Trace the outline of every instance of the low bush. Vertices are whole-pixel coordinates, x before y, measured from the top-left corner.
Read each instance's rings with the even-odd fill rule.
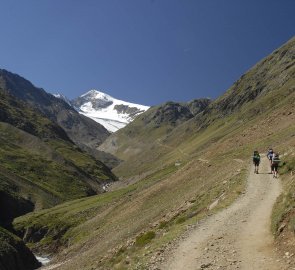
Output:
[[[136,237],[135,245],[136,244],[138,246],[143,246],[150,242],[151,240],[155,238],[156,234],[154,231],[149,231]]]

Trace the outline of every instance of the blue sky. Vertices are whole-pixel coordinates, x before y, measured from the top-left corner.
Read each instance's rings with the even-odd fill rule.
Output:
[[[141,0],[0,0],[1,7],[0,68],[5,68],[30,80],[35,85],[53,93],[59,92],[72,99],[93,88],[101,90],[117,98],[146,105],[154,105],[167,101],[187,101],[202,97],[216,98],[227,90],[237,79],[257,62],[295,35],[295,0],[287,0]]]

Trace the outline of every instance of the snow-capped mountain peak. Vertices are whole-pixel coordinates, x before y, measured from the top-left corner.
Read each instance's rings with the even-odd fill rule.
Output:
[[[115,99],[114,98],[107,94],[97,90],[93,89],[80,96],[81,97],[96,99],[111,100]]]
[[[82,114],[86,116],[91,118],[101,124],[105,126],[109,131],[114,132],[123,127],[135,119],[135,117],[145,111],[150,107],[120,100],[112,97],[104,92],[92,89],[79,97],[71,101],[72,106]]]

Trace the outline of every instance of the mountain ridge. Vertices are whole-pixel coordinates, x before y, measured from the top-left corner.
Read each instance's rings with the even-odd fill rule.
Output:
[[[71,139],[77,144],[82,147],[84,145],[89,146],[94,148],[101,144],[104,139],[109,136],[109,132],[101,125],[90,119],[78,113],[67,103],[63,100],[55,97],[44,90],[44,89],[35,87],[31,82],[20,76],[3,69],[0,69],[0,87],[5,91],[37,108],[48,117],[60,125],[66,132]]]

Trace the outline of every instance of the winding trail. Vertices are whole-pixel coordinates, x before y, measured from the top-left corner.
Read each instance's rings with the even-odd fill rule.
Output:
[[[260,167],[260,174],[255,174],[251,171],[248,178],[248,185],[246,193],[242,196],[232,205],[226,209],[210,217],[202,222],[183,240],[179,244],[159,267],[160,269],[167,270],[225,269],[228,270],[236,269],[251,270],[283,270],[288,268],[277,256],[274,249],[273,242],[273,237],[270,231],[270,220],[273,204],[281,192],[281,187],[280,180],[273,178],[269,171],[270,170],[268,160],[263,157]]]

